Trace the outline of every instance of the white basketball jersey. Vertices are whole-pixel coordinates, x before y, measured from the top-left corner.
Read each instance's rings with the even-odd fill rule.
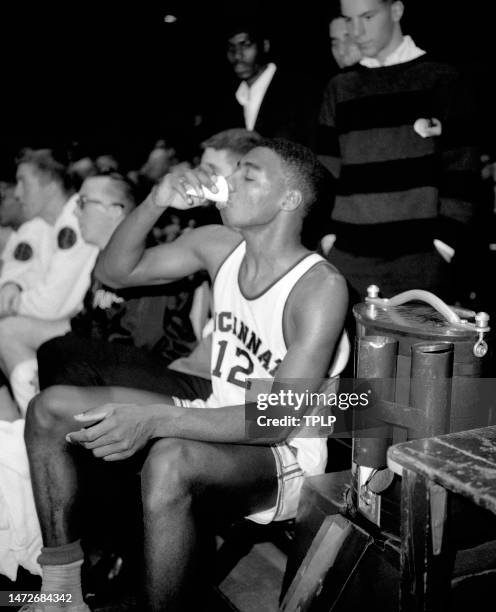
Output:
[[[283,316],[288,297],[299,279],[318,263],[325,261],[321,256],[315,253],[308,254],[260,295],[250,298],[243,295],[239,285],[239,273],[246,249],[246,244],[243,240],[221,265],[214,282],[214,326],[211,359],[212,394],[206,402],[209,407],[244,405],[248,378],[263,379],[273,378],[287,351],[283,328]],[[323,472],[327,456],[326,449],[326,439],[304,438],[292,438],[289,443],[297,449],[297,457],[302,468],[310,474]],[[335,361],[344,361],[340,344]]]

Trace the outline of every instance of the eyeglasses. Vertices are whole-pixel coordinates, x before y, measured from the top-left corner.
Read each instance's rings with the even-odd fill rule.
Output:
[[[77,205],[82,211],[88,205],[92,205],[101,209],[105,212],[113,207],[119,207],[122,209],[126,208],[123,203],[116,202],[108,204],[106,204],[99,200],[89,198],[89,197],[83,194],[77,195]]]

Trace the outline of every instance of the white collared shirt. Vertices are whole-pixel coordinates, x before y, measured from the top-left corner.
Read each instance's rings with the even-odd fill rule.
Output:
[[[360,62],[361,65],[370,68],[375,68],[385,66],[389,66],[411,61],[425,54],[426,52],[418,47],[417,47],[412,38],[408,35],[405,35],[400,45],[390,53],[382,64],[375,58],[364,57]]]
[[[250,87],[245,81],[242,81],[235,94],[237,100],[244,109],[245,127],[249,130],[253,130],[255,125],[259,110],[263,99],[277,68],[274,63],[269,63],[265,69]]]

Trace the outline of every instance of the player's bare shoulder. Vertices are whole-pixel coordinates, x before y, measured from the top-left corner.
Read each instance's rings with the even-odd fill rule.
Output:
[[[293,330],[302,329],[311,330],[316,332],[320,331],[324,337],[331,329],[337,326],[341,327],[344,321],[348,304],[348,292],[345,279],[335,267],[324,260],[315,265],[302,276],[296,284],[289,297],[287,307],[288,323]]]
[[[188,244],[194,249],[204,262],[206,266],[213,278],[222,263],[231,252],[241,243],[243,239],[240,233],[222,225],[207,225],[195,229],[181,236],[181,240]]]
[[[348,295],[346,281],[341,273],[333,266],[324,260],[315,265],[305,274],[302,277],[295,287],[294,293],[295,301],[302,304],[307,307],[312,307],[325,309],[322,304],[328,305],[341,303],[344,299],[347,305]]]

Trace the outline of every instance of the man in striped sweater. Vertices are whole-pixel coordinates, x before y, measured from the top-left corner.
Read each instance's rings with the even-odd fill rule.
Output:
[[[474,142],[473,102],[454,67],[434,61],[407,36],[403,35],[400,23],[404,9],[403,2],[395,0],[341,0],[341,12],[363,58],[356,66],[337,75],[328,84],[321,109],[318,151],[322,160],[338,179],[337,194],[332,214],[333,227],[338,239],[327,257],[344,275],[362,299],[369,284],[378,284],[386,297],[411,288],[430,290],[450,301],[457,298],[452,269],[456,267],[447,263],[467,233],[477,208],[479,171],[477,151]]]

